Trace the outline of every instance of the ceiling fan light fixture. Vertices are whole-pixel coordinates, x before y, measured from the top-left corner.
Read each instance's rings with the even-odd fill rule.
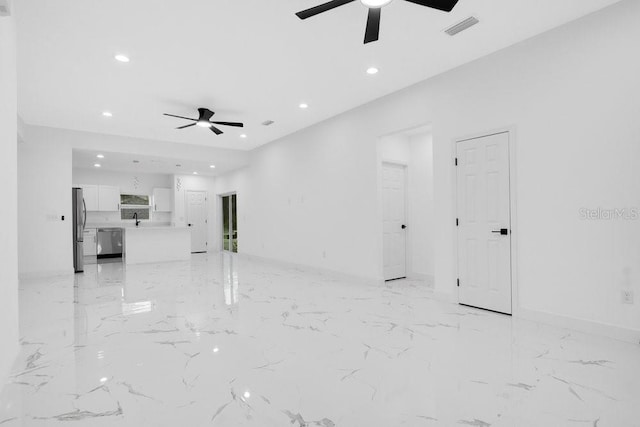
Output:
[[[369,8],[380,8],[389,4],[393,0],[360,0],[363,5]]]
[[[210,128],[212,124],[207,121],[198,121],[196,124],[197,126],[205,128]]]

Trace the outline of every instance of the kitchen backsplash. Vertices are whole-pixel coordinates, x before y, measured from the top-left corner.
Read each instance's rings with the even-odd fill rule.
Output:
[[[123,221],[120,216],[120,212],[87,212],[87,224],[121,224]],[[156,223],[170,223],[172,219],[172,216],[170,212],[152,212],[149,222]]]

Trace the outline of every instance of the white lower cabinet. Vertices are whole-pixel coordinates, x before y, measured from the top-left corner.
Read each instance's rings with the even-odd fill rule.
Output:
[[[97,229],[85,229],[83,237],[83,248],[84,256],[97,256]]]

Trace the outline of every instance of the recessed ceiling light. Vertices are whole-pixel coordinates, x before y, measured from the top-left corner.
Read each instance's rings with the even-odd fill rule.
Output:
[[[97,163],[93,165],[95,166],[93,167],[100,168],[101,166],[101,164]]]
[[[117,54],[116,56],[115,54],[115,59],[120,62],[126,63],[130,62],[130,58],[122,54]]]
[[[247,135],[245,134],[241,134],[240,137],[241,138],[245,139],[246,137],[247,139]]]
[[[108,111],[104,111],[102,114],[103,116],[108,117],[112,117],[113,115],[112,113]]]
[[[251,397],[251,394],[248,390],[244,392],[243,395],[244,398],[247,399]]]
[[[379,71],[379,69],[375,67],[369,67],[366,72],[370,75],[374,75],[378,73]]]
[[[299,106],[300,109],[306,109],[308,108],[308,104],[304,103],[301,103]]]
[[[217,166],[214,165],[210,165],[209,167],[213,169]]]
[[[196,171],[193,172],[194,175],[198,175],[198,172]]]
[[[102,154],[98,154],[96,157],[100,159],[103,159],[104,157],[104,155]]]
[[[361,3],[366,6],[370,8],[379,8],[388,4],[393,0],[361,0]]]

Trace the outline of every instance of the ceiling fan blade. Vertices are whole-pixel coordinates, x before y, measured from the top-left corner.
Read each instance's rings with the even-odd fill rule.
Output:
[[[307,9],[295,14],[301,19],[306,19],[316,15],[355,1],[356,0],[333,0],[326,3]]]
[[[199,121],[196,119],[190,118],[176,115],[165,113],[164,114],[164,115],[179,118],[194,121]]]
[[[377,41],[379,37],[380,24],[381,12],[381,8],[370,8],[369,10],[366,29],[364,43],[366,44],[372,42]]]
[[[219,129],[214,126],[212,126],[211,125],[210,130],[213,132],[217,135],[220,135],[224,133]]]
[[[236,127],[244,127],[243,123],[231,122],[212,121],[211,123],[220,125]]]
[[[451,12],[458,2],[458,0],[405,0],[407,1],[416,4],[436,9],[447,12]]]
[[[191,124],[190,124],[183,126],[175,128],[177,129],[182,129],[187,128],[193,126],[197,125],[195,124],[197,123],[193,123]]]
[[[208,109],[204,108],[198,108],[199,116],[198,122],[199,121],[209,121],[211,118],[215,113],[212,111]]]

